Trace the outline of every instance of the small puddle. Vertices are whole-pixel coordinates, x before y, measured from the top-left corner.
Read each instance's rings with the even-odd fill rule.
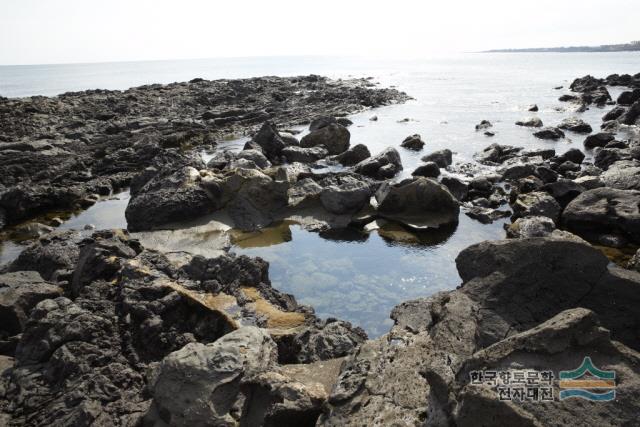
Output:
[[[59,218],[65,221],[55,230],[66,230],[75,229],[91,234],[93,228],[89,230],[84,230],[85,226],[95,226],[96,229],[126,228],[127,226],[124,214],[127,205],[130,198],[130,194],[128,190],[98,200],[94,205],[85,210],[74,212],[52,212],[42,217],[35,218],[32,223],[42,223],[46,225],[51,224],[52,219]],[[18,239],[11,236],[11,229],[3,231],[0,237],[0,267],[16,259],[31,241]]]

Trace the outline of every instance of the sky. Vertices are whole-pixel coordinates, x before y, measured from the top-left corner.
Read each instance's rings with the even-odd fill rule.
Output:
[[[355,55],[373,57],[418,57],[501,48],[516,48],[621,43],[640,39],[640,1],[636,0],[450,0],[438,1],[390,0],[324,0],[311,2],[303,0],[225,0],[0,0],[0,64],[37,64],[286,55]]]

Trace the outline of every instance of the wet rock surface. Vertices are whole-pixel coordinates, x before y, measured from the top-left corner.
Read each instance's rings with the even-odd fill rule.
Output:
[[[373,89],[365,79],[335,81],[312,75],[291,78],[266,77],[238,80],[208,80],[198,79],[185,83],[147,85],[122,91],[94,90],[67,93],[54,97],[34,97],[19,99],[0,98],[0,127],[2,136],[0,144],[0,195],[1,223],[12,224],[52,210],[71,209],[82,204],[84,199],[93,194],[106,194],[129,185],[133,177],[147,167],[154,167],[154,161],[169,148],[180,149],[214,145],[225,136],[257,131],[267,119],[285,126],[307,123],[322,115],[354,112],[363,109],[407,100],[407,95],[391,89]],[[268,127],[264,127],[256,141],[270,161],[278,161],[286,142],[270,133]],[[328,150],[334,155],[348,148],[348,139],[339,143],[332,141]],[[348,136],[348,131],[336,123],[327,127],[337,129]],[[318,137],[311,146],[323,143]]]

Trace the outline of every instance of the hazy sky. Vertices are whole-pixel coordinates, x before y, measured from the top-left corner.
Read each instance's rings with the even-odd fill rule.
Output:
[[[172,0],[0,0],[0,64],[31,64],[268,55],[293,55],[314,54],[381,56],[420,56],[508,47],[528,47],[614,43],[639,39],[640,0],[451,0],[435,1],[322,0],[318,1],[292,0]]]

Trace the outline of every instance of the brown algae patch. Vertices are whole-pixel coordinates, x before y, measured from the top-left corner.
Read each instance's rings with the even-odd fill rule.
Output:
[[[201,294],[190,290],[177,283],[163,279],[160,284],[169,287],[174,290],[183,297],[191,300],[223,316],[233,329],[237,329],[240,326],[230,313],[238,306],[236,298],[230,295],[223,293],[215,294]]]
[[[264,298],[256,288],[250,287],[243,287],[241,290],[247,299],[252,301],[251,305],[256,313],[267,318],[267,327],[272,328],[277,328],[286,329],[295,328],[304,324],[306,320],[305,314],[294,312],[286,312],[276,307]]]
[[[631,247],[631,246],[620,248],[616,248],[597,245],[594,245],[595,248],[599,250],[612,262],[621,267],[625,268],[630,260],[639,248],[636,247]]]
[[[291,241],[292,239],[292,234],[290,226],[293,223],[289,221],[284,221],[275,226],[265,228],[261,230],[252,232],[246,232],[235,229],[229,231],[231,242],[232,244],[241,248],[246,248],[267,247]]]

